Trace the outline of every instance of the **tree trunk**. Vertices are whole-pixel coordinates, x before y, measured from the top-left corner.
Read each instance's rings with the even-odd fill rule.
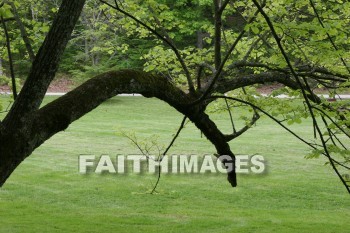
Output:
[[[54,77],[58,67],[61,57],[70,38],[72,32],[82,10],[85,0],[76,0],[72,1],[68,0],[63,0],[62,4],[50,30],[36,56],[27,79],[18,97],[10,111],[3,121],[4,126],[8,128],[17,126],[24,123],[23,119],[26,115],[38,109],[45,95],[47,89]]]

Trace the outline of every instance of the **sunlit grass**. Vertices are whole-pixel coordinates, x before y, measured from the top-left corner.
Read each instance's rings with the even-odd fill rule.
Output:
[[[156,180],[157,176],[148,174],[140,175],[131,174],[125,175],[79,175],[78,170],[78,158],[79,154],[110,155],[139,153],[137,149],[131,145],[129,141],[118,132],[122,131],[133,132],[141,139],[154,134],[159,136],[159,144],[167,144],[172,138],[182,119],[181,115],[161,101],[139,97],[115,97],[70,126],[67,130],[56,135],[34,152],[14,173],[0,191],[0,232],[244,232],[350,232],[350,198],[329,166],[324,166],[325,159],[307,160],[303,158],[310,150],[267,118],[262,118],[255,127],[238,139],[231,143],[232,150],[238,154],[250,154],[259,153],[267,159],[268,171],[263,175],[240,175],[238,179],[239,184],[238,188],[231,188],[224,175],[211,174],[173,175],[163,175],[155,195],[149,194]],[[215,152],[214,148],[190,122],[170,152],[174,154],[211,154]],[[225,113],[213,116],[218,125],[227,132],[230,132],[230,123]],[[310,136],[311,129],[306,121],[292,127],[303,136]]]

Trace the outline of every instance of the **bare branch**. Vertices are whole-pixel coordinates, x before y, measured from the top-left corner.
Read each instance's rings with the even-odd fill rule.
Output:
[[[214,57],[215,69],[218,70],[221,64],[221,39],[222,19],[222,12],[220,6],[220,4],[221,0],[213,0],[214,6],[214,17],[215,27],[214,46],[215,55]]]
[[[260,117],[260,115],[256,112],[255,112],[252,118],[249,123],[242,128],[240,130],[229,135],[225,135],[227,141],[230,141],[238,137],[244,133],[251,128],[251,126],[255,124],[256,122]]]
[[[3,27],[5,33],[6,41],[6,45],[8,54],[10,69],[12,85],[12,91],[14,100],[16,100],[17,96],[17,90],[15,77],[13,65],[13,62],[11,48],[10,40],[6,24],[3,17],[1,15],[1,19]]]
[[[234,123],[232,114],[231,109],[228,103],[227,99],[225,99],[225,101],[226,107],[229,113],[231,123],[232,127],[233,133],[236,133],[236,129]]]
[[[159,160],[159,164],[161,162],[175,142],[183,128],[184,128],[187,118],[188,117],[184,116],[179,128],[174,136],[172,140],[166,149],[162,154],[162,155]],[[158,177],[153,189],[152,189],[151,193],[152,195],[155,191],[159,183],[161,175],[161,170],[159,167],[158,172]]]

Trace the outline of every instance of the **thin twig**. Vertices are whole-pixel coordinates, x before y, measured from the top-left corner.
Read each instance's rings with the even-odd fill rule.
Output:
[[[11,78],[12,83],[12,87],[13,97],[15,101],[17,97],[17,92],[15,76],[14,71],[12,55],[11,48],[10,40],[6,24],[3,17],[1,15],[1,19],[3,27],[5,34],[6,39],[6,43],[8,55],[10,68]]]
[[[171,148],[178,137],[183,128],[184,128],[187,118],[185,115],[181,123],[179,128],[174,136],[172,140],[166,149],[162,154],[158,162],[161,163],[162,160],[166,155],[170,149]],[[155,191],[159,183],[161,175],[161,168],[159,167],[158,171],[158,175],[157,180],[151,192],[152,195]]]
[[[350,138],[350,134],[348,133],[336,122],[323,110],[315,106],[312,106],[312,108],[318,111],[324,116],[330,120],[337,128],[349,138]]]
[[[334,162],[335,163],[343,167],[344,168],[349,169],[350,171],[350,167],[347,166],[342,163],[337,161],[338,160],[332,159]]]
[[[215,24],[214,43],[214,49],[215,53],[214,57],[215,69],[218,70],[221,64],[221,43],[222,43],[221,39],[222,19],[222,10],[221,12],[219,3],[222,1],[220,0],[213,0],[214,6],[214,15],[215,19],[214,20]]]
[[[233,117],[231,111],[231,109],[228,103],[227,99],[225,99],[226,106],[229,113],[231,123],[233,130],[234,135],[236,132],[237,132],[234,124]]]
[[[234,134],[229,135],[225,135],[225,138],[227,142],[228,142],[238,137],[244,133],[251,128],[251,126],[255,124],[260,117],[260,116],[256,110],[255,108],[254,110],[254,114],[250,122],[238,131],[233,133]],[[225,99],[226,101],[228,100],[226,99]]]
[[[322,116],[322,120],[324,123],[330,137],[330,138],[335,146],[336,145],[337,145],[335,141],[335,140],[344,148],[342,149],[348,150],[347,148],[342,142],[330,128],[328,123],[325,117],[326,116]]]
[[[298,139],[309,146],[314,149],[318,149],[315,146],[305,140],[283,124],[282,125],[281,121],[274,117],[273,116],[263,109],[254,104],[244,100],[238,98],[225,96],[220,96],[214,95],[207,98],[210,99],[227,99],[239,102],[250,106],[255,109],[256,109],[264,114],[274,121],[279,125],[290,133]],[[316,145],[319,146],[321,145]]]
[[[197,89],[200,90],[201,88],[201,78],[204,67],[200,65],[197,70]]]

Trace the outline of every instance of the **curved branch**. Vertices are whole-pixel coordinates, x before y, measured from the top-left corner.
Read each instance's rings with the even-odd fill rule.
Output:
[[[265,73],[256,74],[252,74],[242,75],[229,79],[230,78],[222,79],[220,80],[215,88],[215,91],[221,93],[225,93],[229,91],[244,87],[249,86],[256,84],[263,84],[271,82],[278,82],[283,84],[294,89],[299,89],[299,88],[295,81],[290,78],[289,75],[283,73],[277,72],[263,72]]]
[[[98,76],[90,80],[71,92],[47,105],[38,111],[35,118],[37,120],[33,126],[36,132],[36,140],[41,143],[54,134],[68,127],[68,125],[96,107],[105,100],[121,93],[139,93],[146,97],[155,97],[166,102],[180,112],[189,118],[216,148],[218,154],[231,156],[234,164],[234,155],[225,139],[225,137],[209,117],[201,106],[192,107],[188,107],[188,103],[194,101],[188,95],[175,86],[165,78],[160,76],[156,76],[141,71],[125,70],[120,71],[110,72]],[[237,186],[235,170],[228,174],[228,179],[232,186]]]
[[[168,152],[173,145],[180,134],[182,130],[185,126],[185,125],[187,118],[188,117],[184,116],[179,128],[168,146],[162,154],[160,158],[158,160],[159,164],[161,162]],[[155,191],[159,183],[161,175],[161,170],[159,167],[158,172],[158,176],[155,184],[151,192],[149,193],[153,194]]]
[[[167,79],[161,76],[156,76],[142,71],[126,70],[108,72],[97,76],[89,80],[77,88],[29,115],[24,118],[25,124],[22,128],[15,128],[15,132],[6,130],[8,134],[0,134],[0,186],[4,183],[7,178],[16,167],[40,145],[56,133],[66,129],[70,124],[95,108],[104,101],[118,94],[125,93],[139,93],[146,97],[155,97],[166,102],[191,120],[203,133],[215,147],[219,155],[226,155],[231,156],[234,168],[234,155],[231,151],[228,143],[226,142],[225,137],[210,118],[205,114],[203,106],[188,107],[188,103],[194,100]],[[228,174],[228,179],[232,186],[236,186],[236,175],[234,170]],[[16,145],[8,142],[16,141]]]
[[[324,67],[320,67],[309,65],[301,65],[303,66],[298,66],[296,67],[296,71],[298,75],[311,76],[311,77],[320,78],[319,74],[320,75],[324,75],[323,79],[333,81],[337,81],[342,82],[346,81],[350,79],[350,76],[331,71]],[[277,71],[282,73],[289,74],[291,73],[289,68],[283,68],[273,67],[269,65],[259,62],[248,62],[244,60],[240,61],[237,61],[233,63],[228,66],[228,70],[237,68],[241,68],[245,67],[250,68],[263,68],[269,71]]]
[[[143,95],[146,97],[156,97],[168,103],[175,108],[180,109],[182,105],[179,103],[189,101],[187,95],[162,76],[155,76],[142,71],[126,70],[122,70],[120,71],[112,71],[97,76],[89,80],[77,88],[47,105],[39,110],[38,109],[39,118],[48,115],[49,118],[53,117],[57,114],[61,115],[64,114],[70,121],[66,123],[71,123],[95,108],[104,101],[116,95],[124,93],[138,93]]]

